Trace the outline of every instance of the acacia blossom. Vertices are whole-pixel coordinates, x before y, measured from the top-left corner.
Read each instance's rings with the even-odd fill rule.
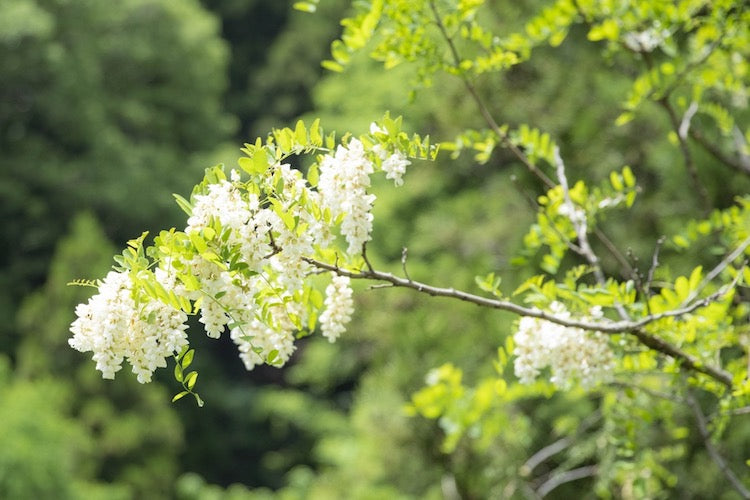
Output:
[[[166,367],[166,359],[187,345],[186,324],[187,314],[155,299],[146,300],[142,298],[137,308],[133,298],[131,277],[127,274],[111,271],[100,284],[98,293],[85,302],[76,307],[77,318],[70,327],[73,336],[69,341],[70,346],[81,352],[94,352],[92,358],[96,363],[96,369],[102,372],[102,378],[112,379],[121,368],[123,359],[128,360],[140,383],[149,382],[155,369],[159,367]]]
[[[256,317],[245,323],[235,326],[230,333],[231,338],[238,347],[241,359],[246,369],[251,370],[257,365],[263,364],[271,357],[271,353],[275,351],[275,356],[271,363],[277,366],[281,366],[287,362],[295,350],[294,339],[294,331],[298,328],[291,318],[296,316],[302,322],[306,321],[307,317],[304,305],[293,301],[282,302],[268,308],[270,319],[266,322],[262,321]]]
[[[326,287],[325,309],[320,318],[321,334],[333,342],[346,330],[346,326],[349,322],[354,309],[353,307],[352,290],[350,286],[350,278],[343,276],[334,275],[331,283]]]
[[[300,300],[306,280],[313,268],[306,258],[329,246],[335,239],[329,219],[323,219],[311,206],[329,210],[333,221],[340,221],[340,231],[348,243],[348,254],[357,253],[370,238],[374,195],[367,193],[374,167],[359,139],[352,140],[321,160],[319,189],[313,191],[300,172],[285,164],[272,166],[264,178],[259,193],[246,189],[241,182],[239,172],[232,171],[230,177],[207,185],[194,197],[184,234],[186,238],[159,260],[152,277],[173,297],[192,302],[207,335],[217,339],[227,328],[247,370],[266,362],[282,366],[294,353],[294,333],[308,323],[308,305]],[[76,309],[78,318],[72,323],[70,345],[81,351],[93,351],[96,363],[104,378],[113,378],[126,358],[141,382],[149,382],[155,368],[167,366],[165,359],[188,345],[186,333],[186,313],[134,289],[128,273],[111,272],[100,285],[98,294]],[[332,342],[344,332],[354,310],[349,278],[334,276],[327,289],[320,320],[321,333]],[[382,160],[387,175],[398,184],[408,162],[403,155],[394,154]],[[185,241],[191,249],[185,252]]]
[[[541,319],[530,317],[524,317],[519,320],[518,329],[514,335],[515,354],[514,369],[515,373],[522,383],[530,383],[539,376],[544,368],[549,367],[551,371],[550,381],[558,387],[568,388],[577,380],[586,388],[610,379],[613,368],[613,355],[606,336],[600,332],[587,331],[579,328],[567,327]],[[570,314],[561,303],[553,302],[549,308],[555,316],[562,318],[570,318]],[[592,311],[594,316],[600,315],[599,311]]]
[[[323,206],[331,211],[334,219],[343,214],[341,232],[345,237],[348,244],[348,253],[353,254],[360,251],[363,244],[370,239],[373,218],[371,210],[376,197],[367,193],[370,183],[370,175],[374,170],[373,164],[366,156],[363,144],[357,139],[351,139],[347,146],[339,145],[334,155],[325,155],[320,163],[320,173],[318,188]]]
[[[402,177],[406,171],[406,167],[411,163],[402,152],[397,151],[384,159],[382,163],[382,169],[386,174],[386,178],[394,180],[394,183],[396,187],[403,185],[403,181]]]

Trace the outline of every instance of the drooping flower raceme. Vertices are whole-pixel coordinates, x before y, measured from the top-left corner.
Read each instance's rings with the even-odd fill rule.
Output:
[[[403,176],[406,171],[406,167],[412,163],[399,150],[384,159],[382,163],[382,169],[386,174],[386,178],[394,180],[394,184],[397,186],[403,185]]]
[[[350,278],[342,276],[334,276],[331,283],[326,289],[325,309],[320,318],[321,333],[333,343],[346,329],[346,325],[350,322],[353,311],[352,289],[350,287]]]
[[[367,158],[362,142],[357,139],[352,139],[347,146],[339,145],[334,156],[325,155],[320,164],[320,177],[318,185],[318,190],[321,196],[323,205],[330,210],[334,218],[343,215],[343,220],[341,226],[341,232],[345,237],[348,244],[348,253],[353,254],[361,250],[363,244],[370,239],[373,218],[371,210],[376,197],[367,193],[370,183],[370,175],[374,170],[373,163]]]
[[[187,317],[185,313],[157,300],[149,300],[137,308],[133,299],[131,278],[128,274],[111,271],[99,286],[99,293],[84,304],[79,304],[76,309],[77,319],[70,325],[73,336],[68,342],[72,347],[82,352],[92,351],[96,366],[104,378],[112,379],[121,368],[124,358],[129,361],[140,383],[150,382],[154,370],[158,367],[166,367],[166,359],[187,344],[186,323]]]
[[[519,321],[518,329],[513,337],[515,346],[514,353],[516,357],[514,364],[515,375],[524,383],[529,383],[538,377],[543,369],[549,366],[551,373],[550,381],[557,386],[563,388],[570,387],[575,381],[579,381],[583,387],[590,387],[600,382],[604,382],[611,377],[613,366],[613,355],[606,336],[600,332],[587,331],[579,328],[566,327],[558,324],[532,317],[523,317]],[[570,314],[561,303],[553,302],[549,308],[555,316],[565,319],[570,318]]]
[[[317,182],[310,183],[301,172],[285,162],[274,141],[247,150],[253,165],[239,164],[251,177],[244,182],[240,173],[233,170],[227,179],[222,167],[211,167],[189,201],[178,198],[181,206],[189,215],[185,230],[162,231],[151,248],[142,248],[142,239],[131,241],[116,272],[111,272],[100,285],[98,294],[76,308],[78,318],[72,323],[70,345],[81,351],[93,351],[97,367],[105,378],[112,378],[127,359],[141,382],[149,381],[155,368],[166,366],[165,358],[185,351],[187,314],[196,314],[208,337],[217,338],[227,329],[247,370],[265,362],[281,367],[293,355],[296,332],[315,329],[316,317],[322,334],[332,342],[344,332],[354,310],[349,278],[334,275],[323,296],[316,279],[315,259],[357,256],[371,236],[374,195],[369,193],[371,175],[378,166],[399,186],[408,163],[405,155],[381,139],[368,150],[356,137],[319,158]],[[346,240],[346,251],[335,248],[337,232]]]
[[[251,370],[256,366],[264,363],[268,360],[276,366],[281,366],[287,362],[295,350],[294,339],[294,332],[299,327],[290,319],[295,316],[305,321],[307,316],[304,306],[297,302],[290,301],[282,302],[269,306],[273,327],[256,318],[239,326],[232,328],[230,335],[240,352],[240,357],[246,369]]]

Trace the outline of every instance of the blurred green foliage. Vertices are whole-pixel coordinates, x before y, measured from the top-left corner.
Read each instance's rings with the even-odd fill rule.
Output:
[[[457,77],[437,74],[428,79],[406,63],[386,72],[363,53],[353,55],[346,72],[321,74],[320,62],[338,31],[337,20],[349,13],[342,1],[323,2],[315,16],[289,12],[289,2],[218,0],[193,1],[131,0],[113,3],[90,0],[6,0],[0,3],[0,210],[4,223],[0,255],[0,340],[0,498],[330,499],[524,497],[529,481],[561,469],[590,464],[595,455],[603,472],[631,486],[632,498],[645,498],[667,483],[676,497],[733,498],[690,427],[694,425],[686,407],[638,391],[600,399],[577,392],[550,396],[545,387],[513,408],[496,399],[475,416],[465,408],[454,409],[472,424],[467,433],[453,436],[449,454],[445,438],[455,431],[443,421],[410,417],[405,409],[432,369],[452,363],[449,376],[461,375],[460,390],[476,395],[496,375],[492,364],[512,327],[513,317],[398,290],[358,290],[357,315],[346,338],[333,345],[316,336],[303,340],[293,363],[282,371],[265,368],[246,375],[230,343],[196,339],[198,369],[211,397],[201,411],[185,401],[170,406],[167,389],[157,383],[141,387],[125,372],[114,381],[100,381],[89,360],[66,346],[73,305],[84,300],[89,290],[64,285],[74,278],[100,276],[110,263],[112,245],[153,227],[177,224],[179,212],[168,193],[185,193],[216,154],[228,156],[226,142],[236,132],[240,143],[304,114],[322,117],[327,129],[362,131],[385,110],[405,115],[406,128],[447,140],[483,123]],[[538,43],[530,60],[505,72],[476,75],[475,86],[496,118],[513,125],[528,123],[550,133],[561,147],[571,179],[605,180],[610,171],[631,164],[643,193],[630,216],[608,215],[607,229],[613,241],[628,241],[632,263],[648,268],[655,238],[682,228],[684,217],[700,214],[700,206],[677,149],[668,139],[669,122],[660,108],[643,102],[627,124],[612,126],[641,66],[606,47],[608,23],[601,21],[599,45],[587,42],[590,26],[572,25],[558,47]],[[530,273],[510,264],[523,245],[523,233],[534,220],[539,183],[504,150],[494,150],[483,164],[465,154],[455,160],[413,165],[401,189],[378,184],[372,257],[377,266],[400,272],[403,246],[408,248],[407,269],[413,278],[471,290],[476,275],[494,271],[504,278],[501,288],[509,293]],[[750,188],[747,176],[730,177],[703,150],[694,151],[712,205],[722,208]],[[549,2],[507,2],[487,1],[481,21],[499,33],[516,32]],[[750,427],[735,419],[726,430],[724,451],[733,464],[744,464]],[[526,471],[526,460],[549,443],[572,436],[577,440],[566,452]],[[556,488],[553,498],[593,498],[596,480],[586,479]],[[697,246],[691,254],[667,254],[678,273],[716,250]],[[603,262],[611,274],[624,273],[614,259]],[[632,448],[632,456],[618,455],[617,440]],[[700,126],[717,121],[708,115],[695,117]],[[84,208],[97,214],[73,217]]]
[[[90,293],[85,289],[65,285],[83,273],[108,269],[113,247],[92,215],[82,214],[73,219],[69,234],[60,240],[52,260],[48,279],[44,286],[26,298],[19,312],[19,330],[22,336],[11,386],[30,393],[27,400],[14,393],[2,396],[10,422],[29,420],[30,415],[45,414],[45,419],[32,419],[39,430],[19,428],[15,432],[30,443],[29,456],[16,455],[23,466],[40,468],[35,474],[59,474],[67,482],[70,478],[114,484],[120,498],[169,498],[178,469],[178,456],[183,444],[182,426],[177,413],[168,404],[168,392],[157,383],[142,386],[132,377],[126,376],[107,382],[90,370],[90,360],[69,348],[67,329],[72,319],[72,309]],[[41,449],[47,445],[47,433],[60,435],[52,442],[64,453],[74,453],[73,458],[61,457],[61,464],[71,460],[76,468],[60,468],[52,458],[48,464],[38,458],[51,456]],[[60,426],[70,424],[71,429],[61,433],[51,427],[57,419]],[[32,495],[11,496],[7,498],[32,498]],[[43,493],[41,498],[57,496]],[[83,498],[77,494],[69,498]]]
[[[66,221],[82,209],[95,210],[111,237],[121,242],[147,227],[176,222],[179,211],[170,200],[170,192],[185,192],[204,165],[195,161],[195,154],[217,149],[234,129],[236,120],[223,109],[221,99],[227,85],[228,46],[219,36],[219,24],[194,1],[128,0],[112,4],[95,1],[9,0],[0,5],[0,146],[0,196],[3,200],[0,216],[4,222],[0,256],[4,271],[0,279],[0,315],[11,319],[21,297],[43,281],[54,243],[62,234]],[[13,348],[12,320],[0,326],[2,345],[5,350]]]

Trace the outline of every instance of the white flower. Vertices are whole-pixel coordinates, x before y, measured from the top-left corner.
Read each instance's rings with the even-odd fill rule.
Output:
[[[318,184],[318,189],[323,206],[331,211],[334,218],[343,214],[341,232],[349,243],[347,253],[352,254],[360,251],[364,243],[370,239],[373,218],[370,212],[376,197],[366,192],[370,185],[370,175],[374,170],[373,164],[365,154],[364,147],[358,139],[352,139],[347,146],[339,145],[334,156],[327,155],[320,161],[320,176]]]
[[[544,368],[549,367],[551,372],[550,381],[558,387],[568,388],[577,380],[585,387],[590,387],[598,383],[610,379],[613,366],[613,355],[606,336],[600,332],[585,331],[579,328],[566,327],[558,324],[532,317],[524,317],[519,320],[518,329],[514,335],[515,353],[514,369],[516,375],[522,383],[529,383],[536,379]],[[555,302],[549,308],[555,316],[564,319],[569,318],[570,314],[561,303]],[[592,307],[592,315],[599,319],[601,312]]]
[[[262,321],[257,317],[232,329],[230,335],[237,346],[246,369],[251,370],[257,365],[263,364],[270,356],[275,350],[275,358],[270,362],[277,366],[281,366],[287,362],[295,350],[294,339],[294,332],[296,328],[290,318],[297,315],[302,321],[306,321],[306,312],[304,307],[300,302],[289,301],[277,304],[268,308],[269,317],[267,322]]]
[[[322,335],[329,339],[330,342],[334,342],[346,329],[346,325],[350,322],[353,309],[352,289],[350,287],[350,278],[342,276],[334,276],[331,282],[326,289],[325,308],[324,312],[320,315],[320,323]]]
[[[166,367],[166,359],[187,345],[186,324],[187,317],[185,313],[157,300],[149,300],[137,308],[132,296],[132,284],[129,274],[113,272],[106,276],[99,288],[99,293],[90,298],[86,304],[79,304],[76,309],[77,318],[69,327],[74,336],[69,341],[70,346],[82,352],[91,351],[98,370],[102,372],[103,378],[112,379],[121,366],[124,359],[128,360],[140,383],[150,382],[153,371],[158,367]],[[156,275],[160,280],[166,275]]]
[[[671,35],[668,30],[659,30],[654,27],[638,32],[629,32],[624,35],[623,42],[629,49],[635,52],[651,52]]]
[[[401,151],[397,151],[382,162],[382,168],[385,173],[386,171],[386,178],[394,180],[395,185],[399,186],[403,185],[402,177],[406,170],[406,167],[411,163]]]
[[[560,204],[557,210],[558,215],[566,217],[574,224],[578,224],[585,221],[586,216],[585,211],[581,208],[576,207],[571,203],[564,202]]]
[[[200,231],[209,225],[211,217],[215,217],[219,219],[222,225],[236,230],[246,224],[251,217],[248,202],[243,199],[239,190],[230,182],[223,180],[218,183],[208,185],[208,194],[196,195],[192,213],[188,220],[188,225],[185,232]]]

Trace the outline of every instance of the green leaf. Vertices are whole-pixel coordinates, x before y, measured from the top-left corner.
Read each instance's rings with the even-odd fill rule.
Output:
[[[315,146],[321,145],[323,140],[321,135],[320,126],[320,119],[316,118],[311,125],[309,130],[310,136],[310,142]]]
[[[269,165],[268,156],[265,150],[259,150],[253,157],[253,173],[258,175],[262,175],[268,169]]]
[[[195,350],[190,348],[184,356],[181,361],[181,367],[183,370],[190,366],[194,358]]]
[[[172,403],[176,402],[177,401],[186,395],[189,394],[189,391],[181,391],[181,392],[175,395],[172,399]]]
[[[689,242],[684,236],[680,235],[675,235],[673,239],[674,244],[682,248],[688,248],[690,244],[689,243]]]
[[[634,116],[634,114],[630,112],[623,112],[616,118],[615,123],[616,126],[622,126],[633,120]]]
[[[317,3],[300,1],[293,4],[293,9],[304,12],[313,13],[315,12],[317,7],[316,4]]]
[[[271,364],[277,359],[279,352],[279,351],[275,349],[270,351],[267,357],[267,363]]]
[[[624,186],[621,178],[619,174],[618,173],[613,171],[614,172],[610,172],[610,181],[614,189],[619,192],[623,190]]]
[[[691,273],[689,280],[689,288],[691,291],[696,289],[700,283],[702,275],[702,266],[697,266]]]
[[[178,194],[173,193],[173,197],[174,197],[178,205],[188,216],[192,216],[192,207],[189,201],[184,198]]]
[[[254,174],[255,172],[253,159],[246,157],[242,157],[238,159],[238,163],[241,169],[250,174]]]
[[[185,384],[189,390],[192,390],[195,385],[198,375],[197,371],[193,371],[189,373],[185,379]]]
[[[193,393],[193,395],[199,408],[204,406],[204,402],[201,398],[197,393]]]
[[[307,146],[307,131],[304,124],[303,120],[298,120],[295,126],[294,136],[296,143],[303,146]]]
[[[634,176],[632,171],[629,166],[625,166],[622,170],[622,174],[626,187],[632,188],[635,186],[636,182],[635,176]]]
[[[619,34],[619,27],[616,21],[612,19],[606,19],[605,21],[598,25],[592,27],[588,34],[588,39],[592,41],[609,40],[613,41],[618,39]]]
[[[310,166],[308,170],[307,177],[308,182],[310,186],[315,187],[318,185],[319,177],[319,172],[318,165],[315,163]]]
[[[675,282],[674,287],[678,297],[681,301],[688,297],[690,290],[689,284],[687,278],[680,276]]]
[[[321,64],[322,67],[330,71],[336,72],[338,73],[343,72],[344,68],[341,64],[332,60],[324,60]]]
[[[207,244],[205,240],[200,235],[197,231],[190,231],[189,238],[194,247],[198,252],[202,254],[202,253],[206,252],[207,248]]]
[[[183,370],[181,365],[180,364],[176,364],[174,370],[174,378],[179,382],[183,382],[184,378],[183,377]]]

